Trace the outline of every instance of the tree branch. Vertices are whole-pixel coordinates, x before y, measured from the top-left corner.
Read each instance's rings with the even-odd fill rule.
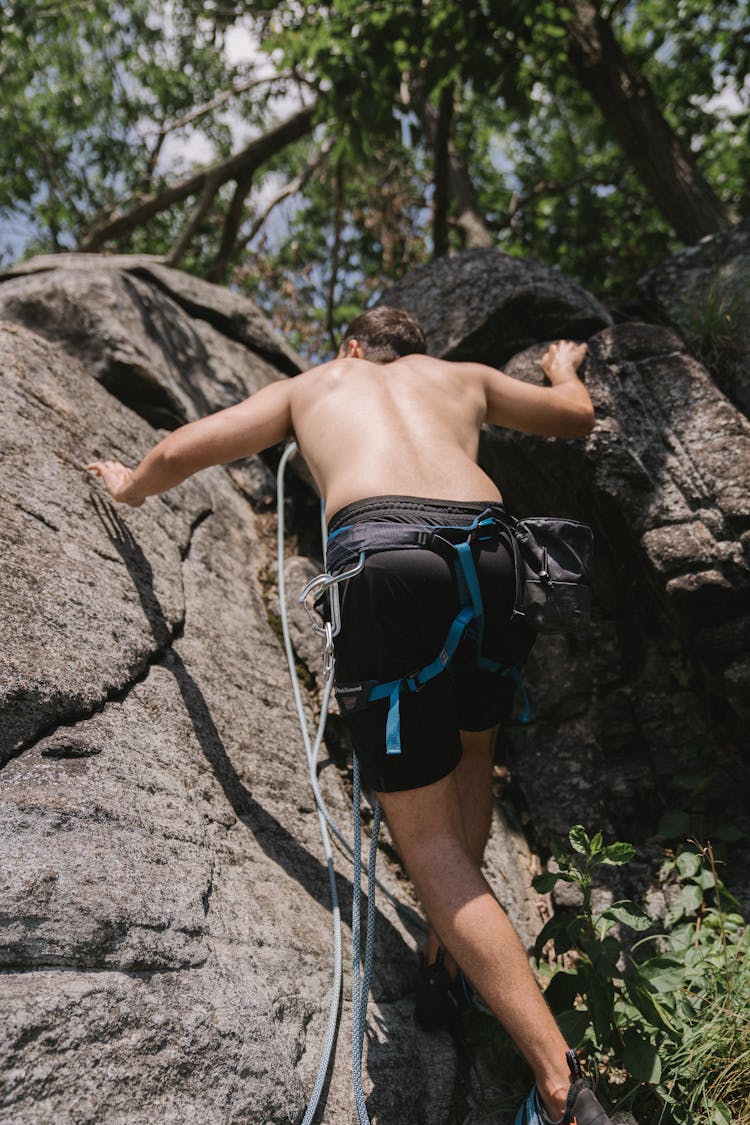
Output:
[[[333,316],[336,286],[338,275],[343,219],[344,193],[343,162],[341,156],[336,164],[335,181],[335,206],[334,237],[331,262],[331,273],[328,288],[325,326],[334,352],[339,348],[334,332]]]
[[[254,220],[248,233],[237,240],[232,254],[234,258],[251,243],[274,209],[286,199],[296,194],[303,189],[312,174],[321,163],[327,158],[335,143],[334,138],[329,138],[321,147],[314,157],[310,159],[300,173],[292,180],[286,183],[282,189],[273,197],[261,213]]]
[[[128,203],[132,204],[129,210],[119,212],[96,223],[82,240],[79,250],[92,251],[100,249],[105,243],[122,237],[172,205],[203,191],[209,179],[215,179],[219,187],[230,180],[238,180],[252,173],[266,161],[291,143],[299,139],[311,130],[315,108],[314,104],[297,112],[288,119],[252,141],[244,148],[221,161],[186,178],[160,192],[131,198]]]
[[[290,73],[286,73],[258,78],[249,79],[217,95],[206,103],[192,109],[181,117],[167,124],[162,125],[159,130],[159,136],[163,137],[190,124],[198,118],[218,108],[240,94],[258,86],[284,80],[290,80],[295,76]]]
[[[465,160],[457,153],[449,139],[448,144],[448,177],[451,193],[456,205],[456,224],[461,231],[466,249],[493,246],[492,236],[479,206],[477,195]],[[410,91],[410,99],[427,138],[434,151],[437,138],[437,112],[429,102],[420,83],[415,80]]]
[[[213,282],[218,283],[224,280],[226,270],[231,258],[237,235],[242,219],[245,201],[252,187],[253,171],[251,171],[237,181],[234,194],[224,224],[220,245],[216,256],[206,273],[206,279]]]
[[[214,200],[219,189],[220,184],[216,178],[208,177],[202,195],[192,211],[179,236],[166,257],[165,261],[167,265],[177,266],[186,252],[195,233]]]

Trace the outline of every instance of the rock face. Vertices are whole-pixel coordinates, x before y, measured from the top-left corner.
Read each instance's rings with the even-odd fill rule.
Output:
[[[609,314],[586,290],[557,270],[538,262],[519,259],[495,249],[477,249],[435,261],[411,272],[399,283],[384,294],[379,303],[405,309],[418,318],[426,333],[429,353],[451,360],[471,360],[496,365],[504,363],[517,353],[539,341],[562,337],[583,340],[612,322]]]
[[[331,984],[331,923],[327,874],[277,627],[269,463],[262,459],[207,472],[136,510],[114,508],[81,466],[98,455],[136,460],[159,438],[158,430],[230,403],[301,366],[250,302],[165,268],[156,260],[66,256],[27,263],[0,282],[3,443],[0,650],[0,841],[4,862],[0,888],[1,1122],[16,1125],[58,1122],[291,1123],[301,1120],[319,1062]],[[597,427],[586,441],[539,439],[487,427],[479,454],[516,515],[559,513],[594,524],[596,542],[595,615],[589,633],[539,640],[526,668],[534,716],[528,727],[508,726],[499,746],[505,778],[486,869],[527,946],[550,907],[527,889],[538,864],[520,822],[543,851],[547,837],[577,822],[635,842],[643,859],[630,878],[648,885],[662,843],[656,829],[663,811],[681,810],[702,833],[727,822],[747,828],[748,766],[742,754],[750,693],[750,497],[750,427],[678,335],[642,323],[613,326],[592,297],[554,271],[481,250],[419,270],[384,299],[419,313],[435,352],[506,365],[512,375],[542,382],[538,361],[548,336],[589,337],[585,377],[597,410]],[[498,1049],[414,1032],[412,996],[419,926],[380,895],[365,1071],[369,1111],[379,1124],[480,1125],[497,1120]],[[317,508],[299,472],[291,482],[288,513],[300,553],[285,564],[292,591],[317,569],[313,545]],[[349,771],[339,720],[330,716],[320,782],[334,817],[350,833]],[[340,1040],[321,1119],[336,1125],[352,1120],[346,986]],[[316,704],[317,644],[297,615],[292,624],[298,659],[308,667],[304,701],[310,720]],[[380,878],[407,905],[409,893],[387,840]],[[350,913],[351,868],[336,855],[342,913]],[[745,900],[747,888],[736,852],[728,883]]]
[[[20,1125],[54,1122],[295,1122],[301,1120],[321,1050],[331,983],[331,924],[327,875],[292,708],[286,663],[267,603],[273,579],[272,531],[240,469],[213,469],[136,510],[115,508],[81,466],[97,455],[136,460],[159,438],[152,426],[216,408],[285,373],[294,357],[270,336],[253,304],[143,261],[81,262],[44,260],[0,284],[4,495],[0,581],[3,590],[0,776],[2,875],[0,879],[0,1046],[4,1061],[0,1092],[0,1121]],[[374,1120],[453,1125],[461,1065],[448,1038],[416,1035],[411,1018],[417,928],[381,896],[364,1082]],[[535,862],[523,834],[499,811],[488,869],[527,944],[539,928],[543,904],[526,891]],[[347,988],[342,1011],[343,1032],[327,1094],[326,1122],[351,1120]],[[321,784],[336,820],[350,833],[347,773],[329,758],[322,763]],[[228,378],[215,382],[205,375],[209,320],[212,354],[232,357]],[[351,909],[351,868],[336,857],[343,916]],[[403,900],[409,896],[393,862],[382,861],[381,878]],[[165,420],[142,389],[148,384],[173,413]],[[291,573],[306,574],[312,564],[304,559],[290,563]]]
[[[592,338],[584,375],[597,412],[597,426],[588,440],[572,442],[535,438],[489,427],[483,435],[481,462],[503,486],[511,510],[525,514],[547,510],[595,525],[595,615],[588,636],[539,639],[526,674],[537,714],[529,727],[510,732],[505,747],[537,831],[564,832],[575,807],[583,823],[635,839],[652,837],[664,808],[699,810],[718,828],[726,820],[745,823],[748,771],[739,750],[750,697],[750,575],[748,564],[750,517],[750,427],[673,332],[637,323],[607,329]],[[540,382],[539,347],[517,357],[507,368],[513,375]],[[560,791],[570,798],[561,806]]]
[[[274,335],[270,324],[250,301],[149,260],[115,258],[112,265],[98,255],[66,255],[62,259],[34,258],[19,270],[10,271],[0,289],[0,318],[24,324],[86,363],[86,370],[129,407],[156,426],[172,428],[240,400],[281,374],[295,374],[303,368],[302,359]],[[58,260],[58,269],[48,266]]]
[[[708,366],[721,389],[746,415],[750,414],[750,243],[750,220],[746,220],[735,227],[704,239],[696,245],[684,249],[646,274],[639,284],[642,299],[656,314],[678,330],[691,348]]]

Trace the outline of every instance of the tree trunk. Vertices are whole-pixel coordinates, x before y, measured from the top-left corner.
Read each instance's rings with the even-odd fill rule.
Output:
[[[727,226],[731,221],[727,210],[701,172],[691,152],[680,140],[666,120],[648,83],[626,56],[616,39],[610,24],[603,18],[594,0],[570,0],[572,15],[568,23],[570,61],[576,77],[595,102],[635,171],[661,213],[684,242],[692,243]]]
[[[219,248],[215,258],[206,272],[205,276],[207,280],[218,284],[224,282],[231,260],[237,237],[243,218],[246,199],[252,187],[253,179],[253,172],[249,171],[237,180],[234,194],[225,221]]]
[[[465,162],[448,140],[447,150],[448,166],[448,180],[452,197],[456,205],[456,224],[462,232],[465,248],[490,247],[494,244],[492,235],[480,209],[475,189]],[[417,83],[414,83],[411,93],[412,103],[430,145],[435,152],[438,138],[438,115],[435,109],[429,102]]]
[[[448,209],[451,195],[450,182],[450,135],[454,104],[452,83],[442,88],[435,127],[433,177],[434,189],[433,230],[433,256],[437,258],[446,255],[449,249]]]

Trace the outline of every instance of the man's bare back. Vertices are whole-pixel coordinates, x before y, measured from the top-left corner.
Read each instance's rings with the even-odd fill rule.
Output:
[[[357,358],[342,358],[297,378],[291,390],[292,423],[297,442],[326,502],[329,516],[350,502],[376,495],[399,494],[458,500],[499,500],[498,489],[476,464],[479,431],[486,414],[485,397],[477,380],[462,380],[455,366],[415,354],[384,365]]]
[[[271,384],[239,404],[178,429],[151,451],[135,471],[115,462],[95,462],[87,467],[102,478],[114,499],[135,506],[206,467],[239,459],[281,442],[293,432],[324,499],[329,515],[351,502],[375,495],[397,494],[456,500],[500,500],[498,487],[476,464],[481,426],[486,422],[541,435],[575,438],[589,432],[593,423],[592,402],[576,374],[587,347],[564,340],[550,347],[541,363],[552,385],[543,388],[514,379],[484,364],[450,362],[415,353],[388,363],[370,363],[357,341],[349,341],[347,354],[296,377]]]

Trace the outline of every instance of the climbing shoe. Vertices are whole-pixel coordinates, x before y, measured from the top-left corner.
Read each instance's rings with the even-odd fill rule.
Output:
[[[415,1019],[424,1030],[455,1029],[463,1012],[471,1006],[469,998],[470,986],[461,973],[452,979],[444,965],[445,951],[441,946],[434,962],[428,965],[421,953],[415,1000]]]
[[[572,1080],[562,1117],[553,1122],[546,1114],[541,1099],[535,1086],[518,1111],[514,1125],[612,1125],[611,1121],[594,1095],[591,1083],[584,1077],[576,1052],[571,1049],[565,1053]]]

